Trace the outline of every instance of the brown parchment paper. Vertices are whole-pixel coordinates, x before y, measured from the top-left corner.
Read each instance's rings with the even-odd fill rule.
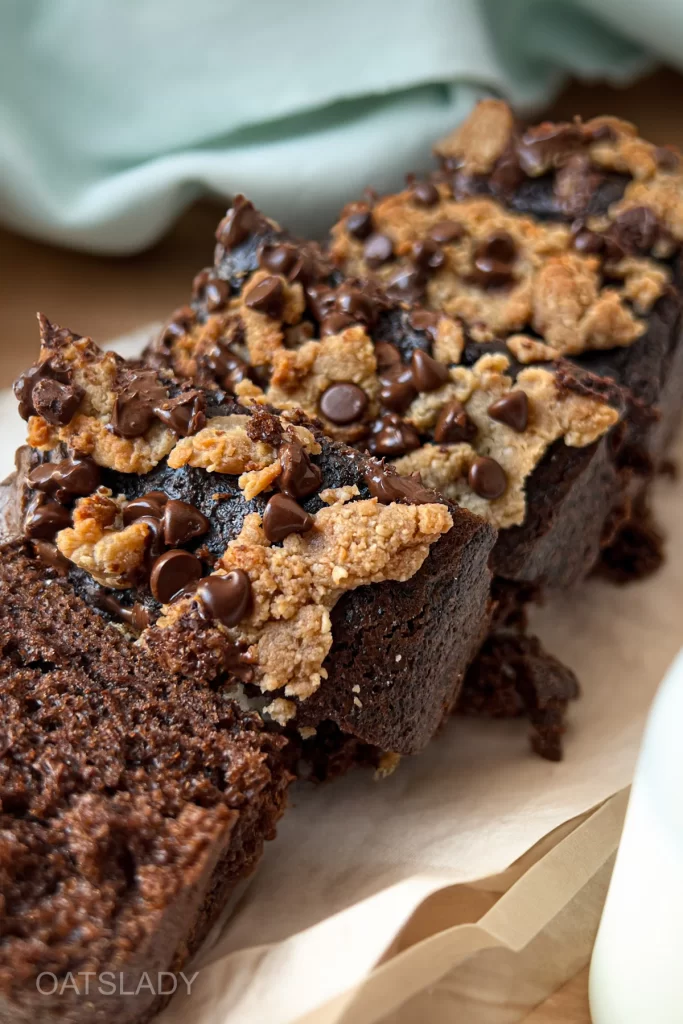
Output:
[[[683,484],[663,477],[656,485],[656,513],[668,536],[668,561],[656,577],[621,589],[595,579],[535,614],[535,627],[548,648],[578,672],[585,693],[571,710],[564,763],[550,765],[529,753],[524,723],[453,720],[422,756],[404,760],[395,775],[379,784],[361,770],[327,787],[300,785],[293,789],[290,807],[254,878],[242,894],[216,944],[203,950],[197,963],[202,969],[189,999],[177,998],[161,1018],[165,1024],[193,1021],[197,1024],[291,1024],[361,1024],[404,1011],[421,1022],[433,1019],[414,1002],[428,985],[434,1005],[462,989],[470,1000],[464,1021],[519,1021],[523,1006],[533,1006],[553,979],[570,977],[573,964],[586,961],[624,809],[618,799],[605,806],[618,808],[611,826],[586,848],[572,844],[593,821],[605,822],[603,808],[572,832],[566,823],[623,790],[630,782],[647,710],[658,684],[683,641]],[[463,923],[463,898],[452,888],[500,874],[552,831],[563,827],[571,833],[537,862],[477,924]],[[545,943],[530,960],[538,966],[524,996],[509,993],[507,1016],[474,1016],[475,993],[495,975],[521,983],[521,969],[512,970],[505,960],[533,941]],[[416,945],[401,947],[422,912],[427,931],[440,929],[435,947],[425,947],[424,926]],[[9,398],[2,395],[0,413],[7,440],[21,434]],[[554,875],[534,875],[559,849],[565,852]],[[543,880],[547,899],[541,900],[533,888]],[[11,470],[11,441],[1,454]],[[465,975],[457,965],[469,957],[472,965]],[[580,914],[583,899],[595,912]],[[504,905],[522,886],[522,897]],[[394,1024],[405,1017],[387,1017]]]

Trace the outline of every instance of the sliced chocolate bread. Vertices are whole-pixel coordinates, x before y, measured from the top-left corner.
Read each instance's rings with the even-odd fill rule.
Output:
[[[322,722],[333,722],[342,732],[390,753],[416,753],[428,742],[457,697],[463,677],[488,629],[490,574],[487,561],[496,535],[488,524],[372,458],[327,437],[297,410],[276,416],[258,395],[245,395],[241,404],[220,389],[178,382],[169,370],[128,363],[43,320],[41,360],[16,383],[21,410],[28,417],[29,467],[16,500],[25,507],[24,532],[46,564],[61,564],[81,596],[106,617],[123,625],[162,666],[213,687],[233,685],[257,700],[263,713],[281,726],[294,725],[307,739]]]
[[[146,1022],[159,1010],[174,987],[168,975],[182,971],[218,916],[235,885],[253,869],[284,808],[290,776],[283,757],[284,739],[265,730],[257,714],[244,714],[225,694],[167,672],[147,651],[89,607],[57,569],[45,565],[21,544],[3,546],[0,561],[0,898],[0,1020],[21,1024],[58,1020],[76,1024]]]

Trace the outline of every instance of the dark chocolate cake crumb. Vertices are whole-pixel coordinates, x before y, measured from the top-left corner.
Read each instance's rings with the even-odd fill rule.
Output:
[[[125,977],[125,989],[135,992],[143,971],[180,971],[207,933],[235,884],[252,870],[284,809],[289,779],[283,737],[265,731],[258,715],[242,713],[228,697],[161,670],[148,655],[76,597],[65,578],[30,556],[21,544],[3,548],[0,564],[0,669],[1,673],[0,840],[2,915],[0,922],[0,1003],[5,1019],[21,1024],[54,1016],[78,1024],[113,1019],[124,1023],[149,1019],[164,1003],[142,985],[135,998],[84,996],[67,988],[52,1001],[35,984],[42,972],[65,976],[116,969]]]
[[[460,715],[500,718],[527,717],[531,725],[530,740],[533,751],[548,760],[559,761],[563,758],[562,738],[566,730],[565,716],[569,701],[576,699],[580,692],[577,678],[570,669],[544,650],[538,638],[512,632],[493,632],[487,639],[467,674],[457,710]]]

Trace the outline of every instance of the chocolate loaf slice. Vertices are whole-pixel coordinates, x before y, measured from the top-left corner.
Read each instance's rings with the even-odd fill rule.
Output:
[[[179,375],[267,401],[280,409],[301,409],[320,420],[326,433],[390,461],[406,477],[418,472],[425,484],[487,519],[501,531],[492,561],[494,573],[512,580],[557,587],[568,586],[591,568],[624,501],[626,477],[618,458],[620,435],[616,429],[623,398],[618,388],[565,362],[555,367],[526,367],[522,350],[463,318],[419,307],[422,280],[445,272],[443,247],[426,238],[416,243],[415,265],[398,261],[387,289],[339,275],[313,243],[294,243],[240,197],[218,229],[215,267],[197,276],[192,306],[179,311],[146,356],[154,365],[169,366]],[[396,263],[388,234],[374,234],[370,209],[353,208],[343,226],[377,271],[387,262]],[[439,195],[432,185],[410,193],[419,216],[428,216]],[[356,268],[367,274],[369,266],[362,260]],[[343,264],[338,244],[332,253]]]
[[[683,221],[683,173],[678,152],[642,141],[633,126],[609,117],[523,128],[503,102],[491,100],[481,103],[462,126],[436,146],[442,169],[429,181],[413,181],[405,191],[385,198],[350,205],[333,231],[332,258],[347,273],[367,275],[399,294],[409,280],[411,293],[430,309],[460,316],[484,339],[503,334],[507,348],[525,365],[563,358],[620,386],[629,399],[617,460],[626,486],[622,517],[628,519],[630,506],[637,514],[627,526],[632,539],[642,516],[644,486],[661,463],[679,418],[683,385],[683,347],[680,343]],[[501,574],[532,578],[520,559],[519,535],[513,530],[500,538]],[[604,521],[603,542],[616,532],[617,514]],[[600,482],[579,496],[578,509],[599,492]],[[584,526],[600,525],[596,508],[584,517]],[[425,246],[433,255],[427,262],[420,256]],[[590,544],[593,559],[601,545]]]
[[[86,602],[128,629],[162,666],[213,687],[239,686],[280,726],[295,725],[307,738],[323,722],[332,721],[343,732],[387,752],[414,753],[426,744],[457,697],[465,673],[488,628],[490,572],[487,564],[495,533],[484,521],[355,450],[328,438],[298,411],[276,416],[253,395],[244,395],[242,405],[220,389],[179,383],[170,372],[128,363],[42,320],[42,358],[15,386],[28,426],[31,465],[16,501],[27,505],[23,525],[40,558],[63,569]]]
[[[53,1019],[86,1024],[102,1021],[139,1022],[150,1020],[173,990],[168,974],[181,972],[222,909],[234,886],[253,869],[283,810],[290,777],[283,756],[284,739],[266,731],[255,713],[244,714],[223,694],[169,673],[119,629],[107,622],[75,594],[68,580],[36,559],[20,544],[3,547],[0,563],[0,691],[2,748],[0,754],[0,889],[3,911],[0,921],[0,1019],[19,1024]]]

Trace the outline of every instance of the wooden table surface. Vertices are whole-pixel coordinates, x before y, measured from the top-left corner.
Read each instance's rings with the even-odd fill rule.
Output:
[[[128,258],[107,258],[66,251],[25,239],[0,228],[0,388],[8,385],[35,357],[37,346],[36,311],[41,310],[55,321],[102,342],[148,322],[166,319],[175,307],[186,302],[193,275],[211,260],[214,228],[223,211],[219,203],[201,202],[188,211],[157,246],[142,254]],[[576,113],[586,117],[608,112],[636,122],[645,136],[660,144],[673,142],[683,147],[683,78],[671,70],[661,70],[635,86],[620,91],[606,86],[571,85],[548,112],[548,116],[568,119]],[[587,968],[527,1017],[526,1024],[591,1024],[587,1004]]]

